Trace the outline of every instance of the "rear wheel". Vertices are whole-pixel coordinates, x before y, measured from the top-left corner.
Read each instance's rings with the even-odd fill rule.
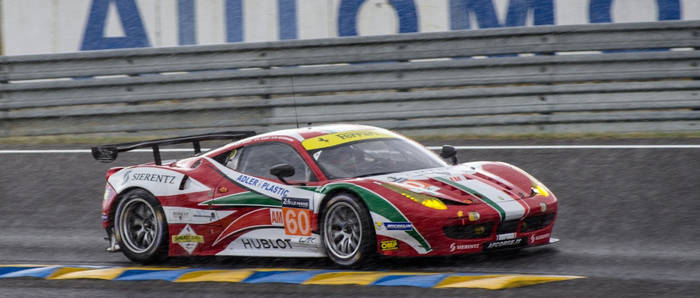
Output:
[[[327,255],[337,264],[344,266],[357,266],[365,263],[375,255],[376,249],[376,238],[373,230],[373,226],[367,209],[355,196],[345,193],[341,193],[331,198],[326,205],[322,218],[321,236]]]
[[[125,193],[116,210],[114,226],[117,240],[124,254],[133,261],[141,263],[150,263],[162,260],[167,257],[168,245],[168,234],[167,225],[161,205],[153,195],[146,191],[141,189],[135,189]]]

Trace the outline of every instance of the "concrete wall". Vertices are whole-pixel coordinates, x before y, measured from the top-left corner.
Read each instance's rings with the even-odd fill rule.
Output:
[[[668,20],[700,20],[700,1],[696,0],[1,0],[2,55],[14,55],[67,52],[119,48],[172,46],[198,44],[217,44],[229,42],[247,42],[318,38],[359,35],[373,35],[418,32],[426,32],[513,26],[582,24],[608,22],[630,22]]]

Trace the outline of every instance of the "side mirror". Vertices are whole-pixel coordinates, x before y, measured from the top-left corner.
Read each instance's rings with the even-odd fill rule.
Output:
[[[450,145],[443,145],[442,147],[439,155],[444,159],[450,159],[451,163],[455,166],[458,162],[457,157],[457,153],[456,148]]]
[[[287,164],[279,164],[270,168],[270,174],[276,177],[284,183],[289,184],[284,178],[286,177],[290,177],[294,176],[295,172],[294,168],[291,165]]]

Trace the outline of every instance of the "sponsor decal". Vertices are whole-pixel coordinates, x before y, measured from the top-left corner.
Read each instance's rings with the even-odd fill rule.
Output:
[[[132,173],[132,171],[126,171],[122,185],[127,183],[129,181],[147,181],[166,184],[175,184],[175,180],[177,177],[173,175],[158,174],[150,173]]]
[[[126,171],[123,176],[123,180],[122,185],[124,185],[128,182],[130,178],[129,178],[132,171],[130,170],[128,171]]]
[[[186,211],[173,211],[172,213],[172,217],[176,218],[181,221],[185,218],[189,218],[190,216],[190,212]]]
[[[261,180],[258,179],[253,177],[244,175],[240,175],[236,180],[236,181],[249,186],[257,187],[258,183],[260,183]]]
[[[382,251],[395,250],[396,250],[399,248],[399,244],[397,240],[384,240],[380,242],[380,247]]]
[[[189,224],[178,234],[172,236],[172,242],[178,244],[186,251],[190,254],[194,251],[198,244],[204,242],[203,236],[196,234]]]
[[[185,175],[176,171],[159,168],[149,167],[137,167],[123,170],[114,175],[110,176],[108,179],[109,184],[114,187],[115,193],[120,193],[130,186],[138,186],[147,188],[155,197],[188,194],[197,192],[212,191],[212,189],[198,181],[190,177],[188,178],[180,185]]]
[[[247,238],[241,238],[240,241],[243,245],[245,249],[293,249],[291,239],[269,239]]]
[[[289,198],[285,197],[282,201],[282,205],[283,207],[292,208],[309,209],[310,207],[310,203],[308,199],[296,198]]]
[[[477,243],[475,244],[461,244],[451,243],[450,246],[450,252],[453,252],[457,250],[465,250],[478,249],[480,246],[481,245]]]
[[[411,223],[409,222],[386,222],[385,224],[384,222],[384,227],[388,230],[408,231],[412,230],[413,228]]]
[[[176,235],[174,236],[173,237],[173,242],[176,243],[183,243],[190,242],[203,243],[203,236],[199,235]]]
[[[320,235],[316,234],[307,237],[291,236],[284,235],[283,229],[276,227],[270,227],[244,231],[236,239],[227,243],[224,248],[216,253],[216,255],[227,256],[254,256],[277,257],[321,257],[326,256],[325,251],[320,240]]]
[[[535,242],[540,240],[549,238],[552,235],[549,233],[544,234],[535,236],[533,233],[529,238],[529,243],[531,244]]]
[[[389,182],[400,183],[407,181],[407,179],[402,177],[386,176],[388,177],[384,177],[384,181],[385,180]]]
[[[547,208],[547,207],[546,203],[542,202],[539,203],[541,210],[541,212],[544,212],[542,213],[546,212]]]
[[[270,195],[274,197],[280,197],[285,198],[289,192],[289,190],[279,185],[250,176],[245,175],[241,174],[235,179],[239,184],[253,188],[260,192],[264,194]]]
[[[297,240],[297,241],[299,244],[303,244],[310,245],[317,244],[317,238],[312,236],[308,237],[302,237]]]
[[[210,222],[215,221],[216,217],[216,216],[215,212],[205,211],[195,211],[191,212],[188,210],[178,210],[172,212],[172,216],[176,218],[181,221],[184,220],[192,218],[201,218],[206,221]]]
[[[204,214],[200,214],[196,213],[191,216],[195,218],[199,217],[204,218],[211,220],[214,220],[216,217],[215,212],[211,212],[207,213],[205,212]]]
[[[521,244],[523,240],[523,238],[516,238],[518,239],[514,239],[499,241],[488,243],[485,248],[488,249],[492,249],[508,247],[512,247],[517,246]]]
[[[168,223],[173,224],[177,223],[188,224],[206,224],[215,222],[236,212],[237,211],[223,211],[207,210],[191,208],[170,206],[162,206]]]
[[[393,135],[379,130],[371,129],[367,129],[365,130],[356,130],[337,133],[328,134],[317,137],[307,139],[302,142],[302,146],[307,150],[313,150],[326,148],[350,142],[370,139],[387,138],[394,138]]]
[[[497,235],[497,240],[505,240],[514,239],[516,234],[514,233],[509,233],[505,234],[501,234]]]
[[[265,181],[266,182],[263,182],[260,188],[264,190],[265,192],[281,196],[283,198],[285,198],[289,192],[287,189],[278,185]]]
[[[384,136],[388,135],[377,131],[367,130],[360,130],[358,131],[349,131],[335,134],[335,137],[336,136],[342,140],[355,139],[363,139],[380,136]],[[328,142],[330,141],[325,141]]]
[[[282,210],[277,208],[270,208],[270,216],[271,224],[274,225],[282,226],[284,223]]]

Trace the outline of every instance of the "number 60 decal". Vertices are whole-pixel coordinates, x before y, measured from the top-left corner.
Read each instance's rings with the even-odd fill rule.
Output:
[[[289,208],[282,208],[284,222],[285,234],[289,235],[306,236],[311,236],[310,210],[305,209]]]

